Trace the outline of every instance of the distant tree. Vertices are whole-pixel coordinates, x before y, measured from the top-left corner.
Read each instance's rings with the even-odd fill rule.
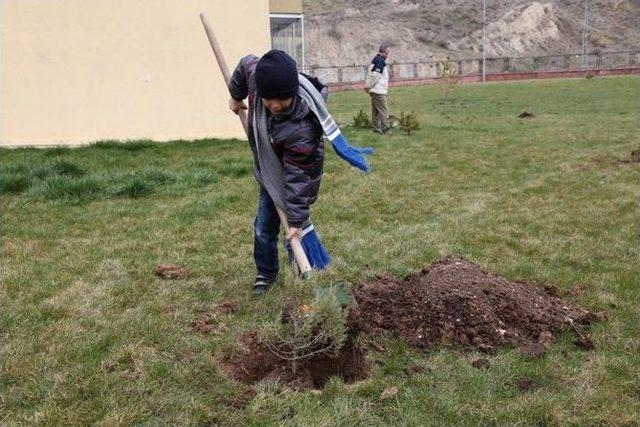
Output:
[[[440,63],[439,74],[442,83],[443,91],[443,96],[446,100],[449,95],[457,86],[461,84],[461,79],[457,69],[451,61],[449,57],[445,58],[447,59]]]
[[[401,128],[405,131],[407,135],[411,135],[415,131],[420,129],[420,124],[414,111],[413,112],[406,114],[403,112],[401,112],[399,123]]]
[[[371,127],[371,121],[368,115],[361,109],[358,112],[353,118],[353,126],[357,128],[367,128]]]

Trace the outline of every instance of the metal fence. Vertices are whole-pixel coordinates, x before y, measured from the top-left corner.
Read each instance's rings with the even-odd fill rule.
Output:
[[[619,52],[595,52],[586,56],[583,61],[583,54],[570,54],[527,57],[512,57],[486,58],[486,74],[521,73],[543,71],[568,71],[586,69],[604,69],[640,66],[640,51],[621,51]],[[442,66],[445,61],[428,61],[430,62],[388,63],[390,79],[404,80],[438,78],[441,74]],[[343,84],[363,82],[367,73],[369,65],[353,65],[333,67],[314,67],[310,71],[325,84]],[[457,68],[458,75],[463,76],[478,75],[482,73],[482,59],[450,59],[449,63]]]

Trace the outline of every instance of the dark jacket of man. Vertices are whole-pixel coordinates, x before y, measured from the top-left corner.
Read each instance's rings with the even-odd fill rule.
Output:
[[[296,94],[290,107],[279,115],[273,115],[268,111],[268,128],[272,146],[282,162],[285,181],[285,203],[288,222],[290,227],[300,227],[309,217],[310,205],[317,200],[323,169],[324,149],[322,128],[315,115]],[[248,95],[249,115],[249,142],[254,158],[255,169],[259,170],[252,124],[254,100],[257,96],[254,72],[259,58],[253,55],[248,55],[241,59],[234,71],[229,84],[229,91],[232,98],[243,101]],[[324,94],[326,102],[326,88]]]

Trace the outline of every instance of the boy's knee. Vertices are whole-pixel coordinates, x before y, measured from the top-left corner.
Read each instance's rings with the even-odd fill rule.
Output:
[[[275,222],[266,220],[256,217],[254,221],[254,228],[256,236],[260,237],[263,236],[270,236],[277,235],[279,231],[279,224]]]

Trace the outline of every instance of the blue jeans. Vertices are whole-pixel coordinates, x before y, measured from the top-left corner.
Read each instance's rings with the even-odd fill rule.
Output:
[[[260,186],[257,214],[254,223],[254,259],[257,272],[257,276],[269,280],[275,279],[279,271],[278,250],[277,246],[280,227],[280,220],[274,203],[267,191]],[[285,242],[285,247],[289,255],[290,260],[292,259],[289,245]]]

